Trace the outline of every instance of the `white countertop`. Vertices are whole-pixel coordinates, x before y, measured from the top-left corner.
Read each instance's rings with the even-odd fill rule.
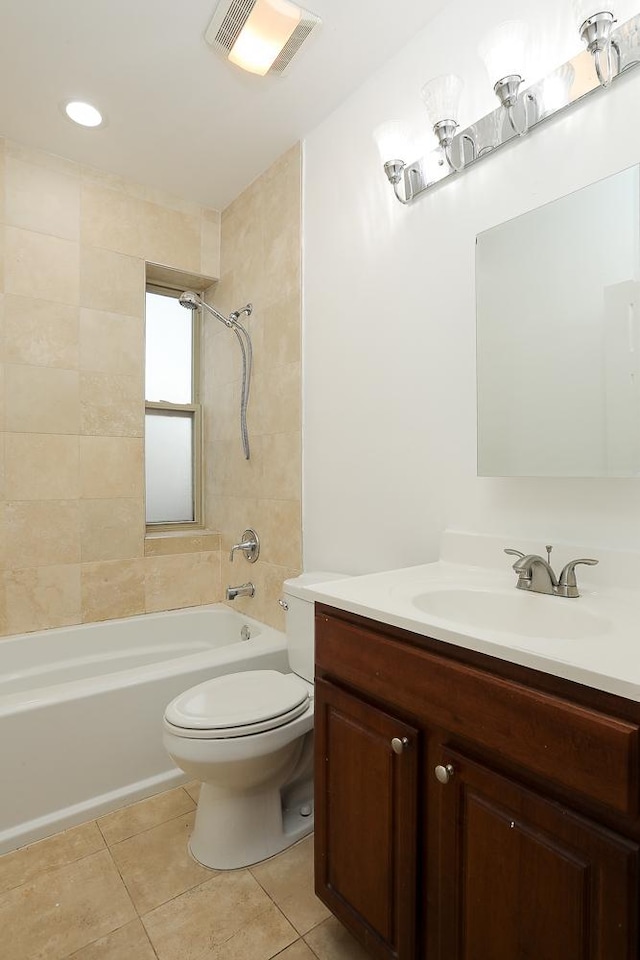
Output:
[[[448,532],[443,537],[442,559],[434,563],[360,576],[304,587],[306,597],[377,621],[541,671],[640,702],[640,590],[633,587],[640,584],[640,555],[565,545],[556,548],[562,555],[559,566],[574,557],[597,557],[600,566],[576,568],[581,597],[570,599],[516,590],[517,576],[511,568],[512,559],[501,554],[503,545],[544,555],[544,549],[538,544]],[[489,623],[474,622],[474,613],[465,610],[465,597],[482,611],[486,597],[496,610],[522,625],[522,631],[497,625],[489,615]],[[432,599],[441,600],[448,591],[461,599],[459,614],[443,616],[429,609]],[[462,557],[471,557],[473,563],[460,563]],[[536,633],[536,623],[542,623],[541,634]]]

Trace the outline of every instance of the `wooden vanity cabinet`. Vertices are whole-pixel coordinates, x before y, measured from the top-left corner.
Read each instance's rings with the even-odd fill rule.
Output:
[[[639,960],[639,753],[640,705],[565,681],[317,604],[316,621],[316,893],[376,959],[424,960]]]

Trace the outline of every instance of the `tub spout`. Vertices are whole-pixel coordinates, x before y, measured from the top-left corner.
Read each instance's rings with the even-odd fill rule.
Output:
[[[255,587],[252,582],[248,582],[239,586],[227,586],[225,595],[227,601],[231,601],[238,597],[246,596],[253,597],[255,593]]]

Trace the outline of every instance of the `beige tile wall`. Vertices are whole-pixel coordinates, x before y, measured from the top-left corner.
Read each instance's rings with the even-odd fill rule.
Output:
[[[218,536],[145,540],[143,496],[143,323],[145,260],[190,273],[219,277],[220,214],[78,164],[0,140],[0,574],[0,633],[7,634],[219,600],[222,595]]]
[[[240,353],[236,339],[222,325],[206,320],[204,327],[204,377],[205,407],[216,409],[216,418],[208,418],[205,432],[206,488],[210,525],[222,534],[222,585],[254,581],[257,591],[255,598],[233,601],[237,609],[279,628],[284,627],[283,614],[277,602],[284,578],[298,574],[301,568],[301,280],[300,268],[301,156],[299,144],[284,155],[222,213],[222,280],[211,292],[211,301],[226,314],[251,300],[255,310],[248,323],[254,346],[254,376],[248,415],[252,460],[244,461],[239,435]],[[239,553],[231,565],[228,560],[228,550],[248,525],[256,529],[263,545],[258,562],[250,566]]]

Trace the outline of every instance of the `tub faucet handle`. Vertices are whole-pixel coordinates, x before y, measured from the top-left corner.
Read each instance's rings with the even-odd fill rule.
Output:
[[[239,550],[244,552],[247,561],[253,563],[257,561],[260,551],[260,544],[258,536],[255,530],[251,528],[248,528],[243,531],[241,542],[234,544],[231,548],[229,559],[233,562],[235,552]]]

